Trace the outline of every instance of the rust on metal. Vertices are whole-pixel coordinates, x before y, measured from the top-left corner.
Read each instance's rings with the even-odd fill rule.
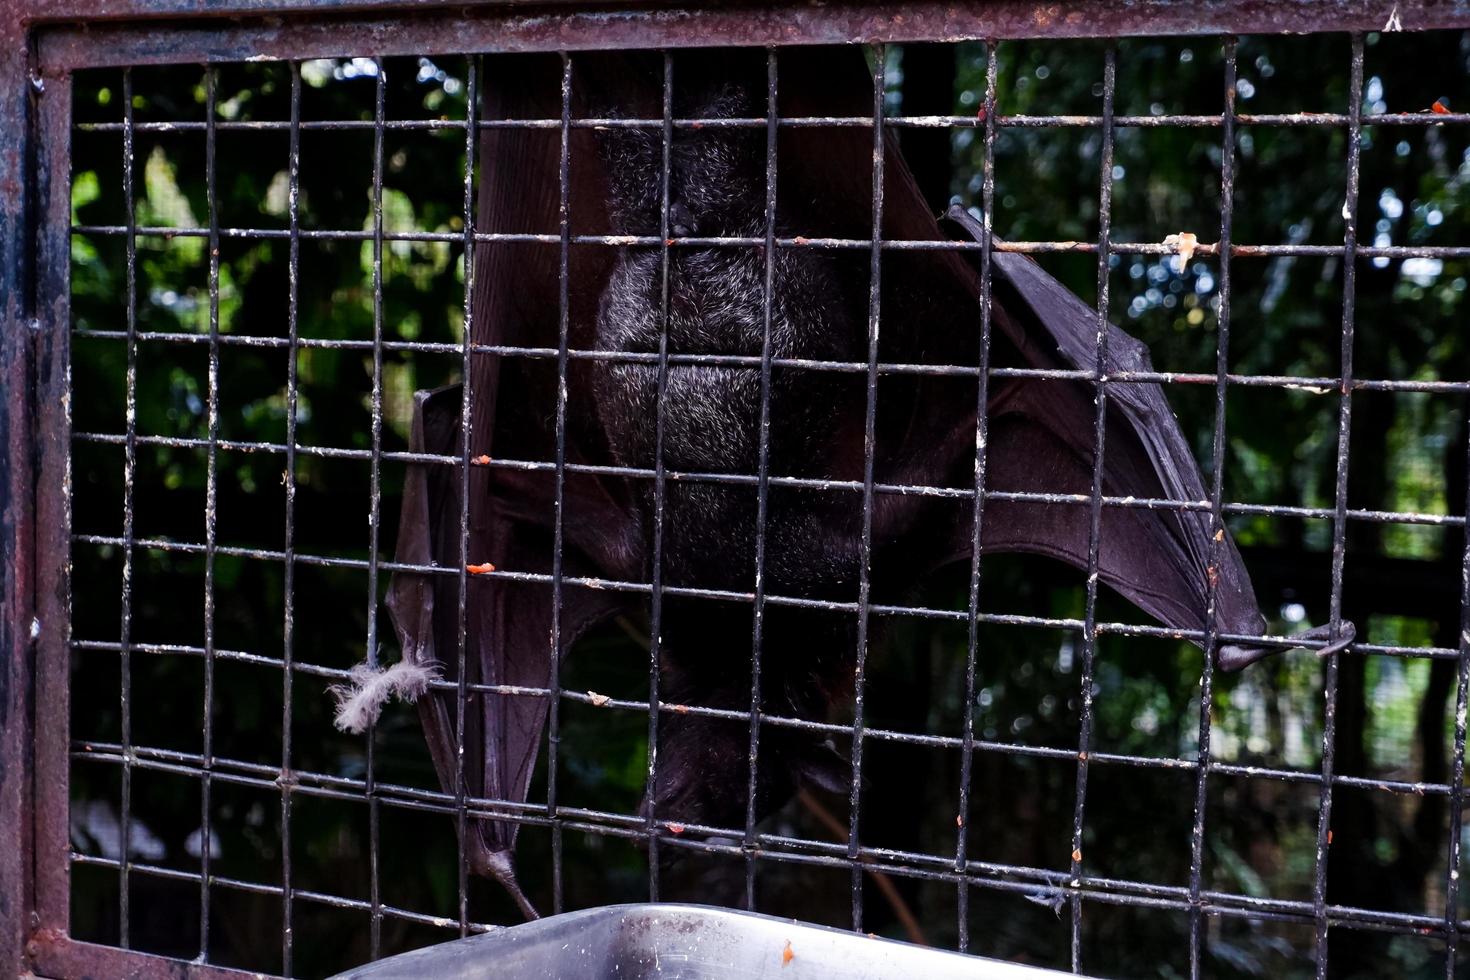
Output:
[[[34,972],[42,976],[135,978],[151,980],[239,980],[262,977],[262,974],[191,962],[98,944],[82,942],[71,939],[59,930],[45,930],[34,935],[30,942]]]
[[[40,927],[64,928],[69,921],[70,863],[68,764],[70,745],[70,666],[71,616],[70,593],[71,518],[70,245],[70,162],[71,84],[68,75],[51,79],[36,97],[35,202],[35,389],[38,406],[35,435],[38,464],[35,486],[36,544],[36,645],[34,653],[34,685],[38,722],[35,732],[35,911]]]
[[[432,10],[452,6],[442,0],[381,3],[376,0],[328,0],[320,5],[298,0],[277,4],[234,2],[111,0],[104,21],[78,0],[30,0],[28,18],[40,27],[41,61],[46,70],[109,66],[350,56],[367,51],[386,56],[445,51],[469,53],[740,45],[832,44],[917,41],[950,42],[990,37],[1063,39],[1121,36],[1307,33],[1330,23],[1335,31],[1379,30],[1395,8],[1405,31],[1462,26],[1470,16],[1470,1],[1394,5],[1382,0],[1305,0],[1301,2],[1246,4],[1225,0],[1119,2],[1099,0],[1062,5],[1009,0],[963,5],[929,0],[879,5],[853,0],[726,5],[605,3],[596,5],[506,3],[454,4],[452,16],[432,16]],[[179,19],[164,26],[155,20],[163,12]]]
[[[31,92],[27,46],[17,11],[0,6],[0,385],[0,553],[6,565],[0,576],[0,974],[14,976],[27,969],[24,934],[34,902],[32,852],[34,702],[32,696],[32,626],[35,614],[35,535],[32,416],[34,406],[30,244],[33,198],[27,187],[31,171]]]

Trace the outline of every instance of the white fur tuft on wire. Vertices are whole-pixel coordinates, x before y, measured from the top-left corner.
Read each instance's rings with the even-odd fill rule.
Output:
[[[385,703],[393,696],[406,703],[412,703],[427,690],[431,681],[438,679],[437,664],[423,665],[404,659],[385,669],[361,663],[351,669],[348,682],[327,688],[337,701],[334,725],[344,732],[361,733],[377,721]]]

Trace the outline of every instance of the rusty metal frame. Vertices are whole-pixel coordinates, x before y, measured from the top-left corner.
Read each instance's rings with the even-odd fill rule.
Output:
[[[1284,0],[1243,5],[1229,0],[1039,3],[1028,0],[985,0],[963,5],[928,0],[883,4],[854,0],[717,4],[612,1],[583,6],[560,0],[526,0],[468,4],[439,0],[227,0],[223,4],[196,0],[109,0],[99,14],[83,0],[33,0],[32,25],[39,33],[39,61],[44,71],[106,66],[340,56],[368,50],[382,56],[451,49],[468,53],[667,47],[952,41],[986,38],[1061,38],[1311,32],[1329,23],[1336,31],[1371,31],[1394,25],[1409,31],[1461,26],[1470,18],[1468,0]]]
[[[0,578],[0,727],[0,971],[15,975],[24,962],[29,913],[34,904],[30,815],[34,809],[32,795],[32,645],[28,625],[34,617],[34,543],[32,413],[33,356],[28,297],[31,274],[28,249],[32,202],[28,189],[31,111],[25,36],[14,10],[0,10],[0,381],[6,393],[0,403],[0,558],[4,563]]]
[[[0,823],[0,974],[231,977],[239,972],[73,940],[68,934],[70,845],[68,835],[69,704],[70,411],[68,294],[70,74],[87,67],[419,53],[446,49],[464,53],[738,44],[754,45],[1223,34],[1377,30],[1392,26],[1413,30],[1470,26],[1470,0],[1185,0],[1084,0],[1075,3],[979,0],[962,6],[928,0],[882,4],[837,0],[821,4],[772,0],[725,5],[604,0],[591,4],[544,0],[12,0],[0,6],[0,380],[0,561]]]

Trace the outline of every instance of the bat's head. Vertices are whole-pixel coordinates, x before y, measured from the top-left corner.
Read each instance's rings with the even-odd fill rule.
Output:
[[[675,726],[660,739],[656,787],[655,810],[658,821],[737,830],[746,826],[750,743],[748,725],[702,719],[687,726]],[[756,784],[755,817],[757,822],[783,806],[800,790],[817,790],[846,796],[851,787],[851,765],[830,743],[811,736],[792,733],[773,734],[768,730],[760,741]]]
[[[668,164],[668,234],[672,237],[710,237],[753,233],[760,226],[764,197],[763,130],[718,125],[680,126],[673,128]],[[603,132],[601,143],[609,177],[609,212],[618,234],[657,236],[662,233],[661,208],[663,197],[663,135],[661,127],[616,127]],[[746,87],[729,79],[703,84],[694,81],[687,92],[677,90],[672,113],[676,119],[725,120],[747,117],[756,109]],[[613,106],[608,115],[628,116],[628,107]]]

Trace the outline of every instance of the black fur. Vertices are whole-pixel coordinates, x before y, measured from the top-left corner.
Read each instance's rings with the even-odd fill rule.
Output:
[[[765,339],[766,256],[764,246],[671,247],[667,252],[667,353],[761,356]],[[765,237],[765,132],[747,128],[678,128],[670,146],[667,230],[672,237]],[[759,468],[762,374],[758,366],[669,365],[664,388],[662,462],[668,470],[754,475]],[[749,592],[754,588],[758,513],[754,487],[678,480],[666,482],[663,498],[663,581],[669,585]],[[674,714],[662,723],[655,805],[660,818],[726,827],[742,827],[746,812],[749,732],[746,724]],[[766,519],[765,588],[783,595],[850,598],[855,594],[860,554],[856,507],[827,493],[771,491]],[[773,358],[861,360],[866,326],[843,259],[813,249],[777,249],[770,292],[769,345]],[[663,700],[730,709],[749,707],[752,624],[749,604],[672,598],[663,601]],[[820,720],[847,682],[856,642],[852,617],[767,606],[761,654],[764,710]],[[771,372],[769,395],[769,473],[782,476],[830,475],[847,443],[841,428],[862,413],[863,387],[849,375],[789,368]],[[664,321],[662,248],[624,247],[601,297],[595,335],[600,350],[657,353]],[[649,468],[655,465],[659,370],[657,363],[615,363],[601,367],[594,380],[598,418],[617,464]],[[661,236],[663,146],[658,130],[612,129],[603,138],[615,234]],[[757,814],[781,804],[803,780],[833,787],[847,779],[840,757],[814,737],[769,728],[763,735]],[[720,80],[675,106],[685,117],[724,118],[765,114],[747,90]],[[640,504],[651,557],[655,501],[652,481],[643,481]],[[778,219],[777,236],[793,233]]]

